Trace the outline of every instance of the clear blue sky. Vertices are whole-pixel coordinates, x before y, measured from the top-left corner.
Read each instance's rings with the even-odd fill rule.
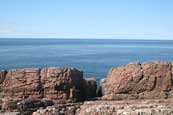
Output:
[[[0,0],[0,38],[8,37],[23,38],[23,37],[30,38],[48,38],[46,37],[53,38],[106,38],[129,39],[173,39],[173,0]]]

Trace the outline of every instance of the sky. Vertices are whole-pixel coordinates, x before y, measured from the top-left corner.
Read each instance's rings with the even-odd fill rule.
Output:
[[[173,0],[0,0],[0,38],[101,38],[108,39],[106,38],[115,39],[169,39],[173,40]]]

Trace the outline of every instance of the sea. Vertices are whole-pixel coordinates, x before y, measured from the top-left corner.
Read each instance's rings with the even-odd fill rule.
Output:
[[[62,67],[72,67],[80,69],[84,72],[84,77],[95,77],[98,83],[101,78],[106,77],[108,72],[111,67],[115,67],[128,64],[130,62],[140,62],[158,60],[173,61],[173,40],[131,40],[109,39],[47,39],[38,39],[30,38],[32,39],[27,38],[23,39],[11,38],[0,38],[0,70],[8,69],[25,68],[31,68]]]

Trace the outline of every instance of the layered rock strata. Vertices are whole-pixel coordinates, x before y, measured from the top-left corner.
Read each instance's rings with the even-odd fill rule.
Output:
[[[110,69],[110,70],[107,77],[101,85],[102,89],[103,97],[103,99],[109,100],[128,99],[155,99],[168,98],[172,98],[173,96],[173,76],[172,63],[168,62],[150,62],[142,63],[136,62],[138,63],[131,63],[125,66],[118,67]]]
[[[82,91],[83,85],[82,87],[83,79],[83,72],[79,70],[72,68],[47,68],[43,69],[35,68],[29,68],[25,69],[21,69],[5,71],[1,71],[0,74],[0,85],[1,91],[0,93],[1,97],[10,98],[24,99],[27,98],[45,98],[55,100],[60,100],[65,99],[63,100],[72,99],[82,99],[83,89]]]

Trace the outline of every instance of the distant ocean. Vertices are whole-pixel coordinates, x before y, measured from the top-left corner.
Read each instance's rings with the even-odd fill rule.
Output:
[[[173,61],[173,41],[167,40],[125,40],[103,39],[7,39],[3,38],[5,39],[0,39],[0,69],[8,69],[38,67],[43,68],[52,66],[59,67],[74,67],[80,69],[84,71],[84,77],[96,77],[97,81],[107,75],[108,70],[112,67],[128,64],[126,63],[139,61],[144,62],[144,61],[161,60]]]

